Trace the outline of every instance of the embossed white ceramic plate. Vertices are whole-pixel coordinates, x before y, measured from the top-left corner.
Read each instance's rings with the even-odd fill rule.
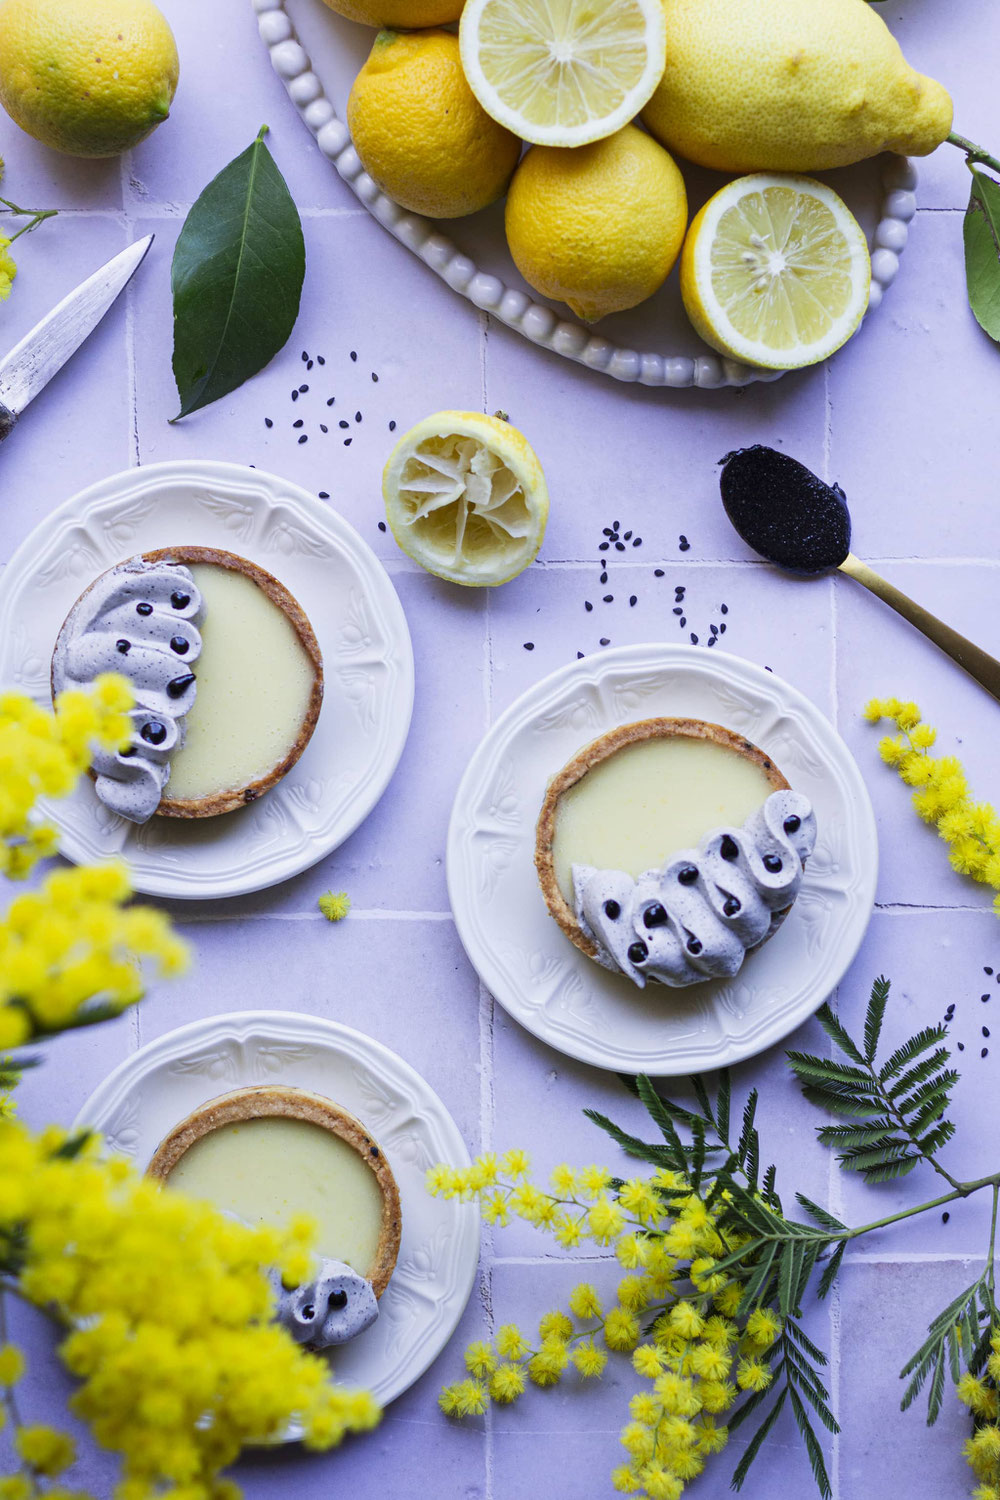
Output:
[[[504,236],[502,204],[460,221],[457,246],[437,222],[407,211],[385,194],[363,168],[344,120],[349,90],[372,45],[375,32],[338,15],[318,0],[253,0],[260,36],[296,110],[322,153],[374,218],[459,294],[541,347],[619,380],[654,386],[715,388],[775,380],[783,373],[760,370],[716,354],[696,337],[682,309],[674,275],[653,299],[628,312],[603,319],[596,331],[569,319],[565,306],[540,301],[514,268]],[[916,206],[916,170],[906,158],[887,155],[878,163],[866,162],[830,179],[871,229],[872,280],[869,310],[877,308],[896,275]],[[694,208],[704,187],[705,197],[719,185],[715,173],[695,175]]]
[[[51,652],[65,615],[85,587],[105,569],[135,553],[182,542],[223,548],[243,555],[274,573],[299,600],[313,624],[324,657],[325,697],[315,734],[298,763],[276,788],[247,808],[207,821],[154,818],[141,828],[109,813],[86,778],[71,798],[46,809],[61,831],[61,851],[78,864],[118,854],[127,859],[135,888],[142,893],[196,899],[237,895],[272,885],[309,867],[344,841],[370,812],[393,775],[408,733],[414,688],[412,648],[405,616],[388,576],[370,548],[337,513],[293,484],[256,469],[216,462],[186,460],[133,469],[104,480],[57,507],[26,539],[0,576],[0,686],[20,688],[48,705]]]
[[[301,1087],[328,1096],[358,1117],[382,1145],[397,1181],[401,1200],[402,1237],[396,1269],[380,1303],[380,1317],[366,1333],[330,1355],[337,1380],[370,1390],[382,1405],[393,1400],[419,1378],[448,1342],[468,1302],[478,1265],[480,1234],[477,1206],[431,1197],[424,1188],[424,1171],[438,1160],[466,1166],[470,1159],[460,1132],[440,1099],[420,1075],[382,1044],[340,1023],[296,1013],[248,1011],[206,1018],[173,1031],[141,1048],[117,1067],[86,1101],[74,1125],[102,1131],[109,1147],[130,1157],[144,1170],[169,1128],[209,1100],[238,1087],[267,1083]],[[301,1435],[289,1430],[287,1441]]]
[[[690,646],[651,644],[614,648],[574,663],[537,683],[501,716],[475,752],[456,795],[447,849],[448,888],[458,930],[471,961],[494,996],[522,1025],[555,1048],[593,1065],[633,1073],[680,1075],[732,1065],[782,1040],[830,995],[857,952],[873,907],[877,870],[877,836],[870,798],[850,752],[825,718],[803,695],[776,676],[734,656]],[[748,959],[735,978],[676,990],[650,984],[643,992],[589,960],[565,938],[547,911],[534,871],[535,824],[548,780],[584,745],[616,725],[656,716],[688,716],[716,722],[744,735],[769,753],[794,787],[812,798],[818,821],[818,841],[793,910],[776,936]]]

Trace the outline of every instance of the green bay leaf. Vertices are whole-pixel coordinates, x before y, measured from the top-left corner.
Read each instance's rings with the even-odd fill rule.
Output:
[[[973,170],[971,195],[964,221],[965,258],[969,303],[974,315],[981,326],[990,337],[1000,343],[1000,183],[983,172]]]
[[[254,142],[212,180],[193,205],[176,244],[171,273],[174,315],[173,367],[182,417],[229,394],[266,365],[288,340],[297,319],[305,270],[305,249],[300,217],[285,182],[263,140],[266,126]]]

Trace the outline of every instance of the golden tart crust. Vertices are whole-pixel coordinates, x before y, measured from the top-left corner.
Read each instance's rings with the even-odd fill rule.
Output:
[[[712,722],[693,719],[663,717],[634,722],[609,731],[579,751],[549,782],[536,827],[535,867],[547,907],[565,935],[588,957],[596,959],[597,947],[580,927],[573,909],[563,895],[556,878],[553,852],[558,807],[561,797],[581,780],[589,771],[627,746],[651,739],[678,737],[703,739],[735,753],[757,765],[765,774],[773,791],[789,790],[789,783],[770,757],[746,738]]]
[[[363,1274],[370,1280],[377,1299],[385,1291],[397,1261],[401,1234],[401,1207],[396,1179],[380,1146],[354,1116],[332,1101],[308,1091],[277,1085],[241,1088],[209,1101],[176,1125],[159,1145],[146,1170],[148,1175],[164,1182],[190,1147],[219,1127],[261,1118],[285,1117],[305,1121],[326,1129],[357,1151],[375,1176],[382,1198],[382,1221],[374,1262]]]

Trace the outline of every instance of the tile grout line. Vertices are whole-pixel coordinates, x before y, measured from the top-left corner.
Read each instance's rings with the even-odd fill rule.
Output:
[[[128,387],[130,428],[129,433],[129,467],[137,467],[140,463],[135,325],[135,280],[131,278],[125,290],[126,379]],[[120,158],[119,180],[122,198],[122,207],[127,243],[131,243],[135,233],[135,226],[130,209],[131,201],[130,189],[132,152],[127,150]]]
[[[840,1287],[839,1275],[831,1289],[828,1311],[831,1410],[839,1429],[831,1435],[831,1487],[834,1497],[840,1496],[840,1432],[842,1352]],[[830,646],[830,698],[835,732],[840,732],[840,712],[837,633],[839,620],[836,581],[832,576],[828,581],[829,594]],[[824,366],[824,397],[823,478],[829,485],[832,463],[833,439],[833,409],[830,365],[828,360]],[[831,1151],[827,1164],[828,1184],[828,1201],[837,1219],[842,1218],[843,1185],[835,1157]],[[834,997],[835,1008],[839,1000],[839,987]]]
[[[485,1152],[494,1148],[495,1102],[494,1046],[495,1038],[495,1001],[481,980],[479,986],[480,1134],[481,1150]],[[495,1335],[495,1321],[493,1303],[493,1277],[495,1261],[495,1227],[481,1221],[480,1299],[488,1338],[492,1341]],[[483,704],[484,734],[490,730],[493,714],[491,590],[485,589],[483,604]],[[495,1483],[495,1416],[493,1402],[488,1402],[484,1416],[484,1500],[493,1500]],[[480,395],[484,415],[489,411],[488,386],[488,344],[490,321],[488,313],[481,309],[478,320],[479,338]]]

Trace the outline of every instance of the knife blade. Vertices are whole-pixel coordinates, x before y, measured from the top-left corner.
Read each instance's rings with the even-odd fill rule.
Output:
[[[152,233],[123,250],[71,292],[38,323],[0,362],[0,441],[8,436],[15,423],[30,402],[77,350],[108,311],[145,257],[154,237]]]

